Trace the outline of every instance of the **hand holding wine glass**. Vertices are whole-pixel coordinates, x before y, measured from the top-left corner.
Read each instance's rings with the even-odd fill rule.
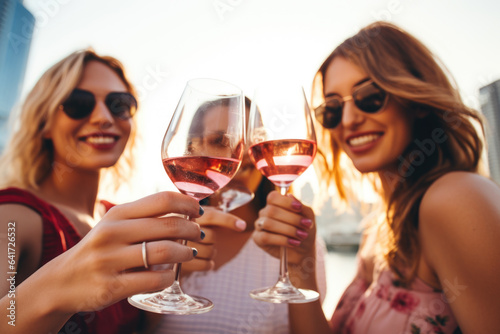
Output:
[[[180,192],[198,200],[209,196],[229,182],[237,171],[241,162],[245,141],[245,116],[243,108],[243,96],[240,89],[223,81],[208,79],[195,79],[188,82],[163,139],[161,154],[163,165],[167,174]],[[170,287],[156,294],[133,296],[129,298],[130,303],[139,308],[157,313],[172,314],[196,314],[206,312],[213,308],[213,303],[206,298],[188,295],[182,292],[179,281],[181,265],[177,263],[174,267],[175,275],[175,281]]]
[[[280,189],[281,195],[286,195],[290,186],[311,164],[316,153],[316,142],[315,133],[307,102],[302,87],[285,84],[258,87],[252,102],[248,131],[249,154],[257,169]],[[250,294],[252,298],[275,303],[299,303],[310,302],[318,299],[319,295],[316,291],[295,288],[291,283],[288,276],[287,249],[283,246],[281,252],[280,276],[275,286],[253,290]]]

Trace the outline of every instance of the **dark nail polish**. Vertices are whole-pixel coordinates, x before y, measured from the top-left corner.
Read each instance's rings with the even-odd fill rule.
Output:
[[[196,257],[198,253],[197,249],[196,248],[192,248],[193,256]]]
[[[204,209],[200,206],[199,213],[201,217],[204,213]]]
[[[204,239],[206,235],[204,231],[202,230],[200,230],[200,236],[202,240]]]

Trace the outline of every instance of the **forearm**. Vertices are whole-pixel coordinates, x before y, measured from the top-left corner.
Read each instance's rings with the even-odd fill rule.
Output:
[[[311,303],[297,304],[289,304],[289,318],[291,333],[298,334],[305,333],[303,334],[316,333],[332,333],[329,323],[324,314],[320,301],[319,300]]]
[[[58,333],[72,314],[60,312],[54,307],[54,299],[58,297],[44,293],[46,286],[42,281],[29,278],[18,286],[13,293],[4,296],[0,301],[0,309],[4,310],[2,320],[0,323],[0,333]]]
[[[331,329],[329,323],[324,314],[321,303],[321,298],[315,302],[300,304],[289,304],[289,320],[291,332],[295,334],[307,333],[331,333]],[[301,288],[319,291],[315,273],[316,272],[307,270],[308,266],[300,268],[299,267],[291,266],[291,276],[292,280],[296,286]]]

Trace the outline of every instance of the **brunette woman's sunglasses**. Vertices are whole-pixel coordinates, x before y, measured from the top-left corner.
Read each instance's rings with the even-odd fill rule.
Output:
[[[89,116],[93,111],[96,104],[96,100],[95,96],[92,92],[80,89],[74,89],[68,98],[62,103],[62,107],[67,116],[75,120],[82,119]],[[123,119],[129,119],[135,114],[137,107],[137,102],[134,96],[127,92],[112,92],[107,95],[106,96],[104,101],[106,106],[113,116]]]
[[[337,95],[327,98],[326,101],[315,109],[315,116],[318,121],[324,128],[331,129],[335,128],[341,121],[343,108],[346,101],[352,100],[358,109],[366,113],[376,113],[384,108],[388,99],[388,94],[378,86],[371,80],[369,80],[356,89],[351,96],[341,97]]]

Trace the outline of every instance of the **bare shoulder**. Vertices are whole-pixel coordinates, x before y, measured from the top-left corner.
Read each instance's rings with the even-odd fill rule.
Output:
[[[13,243],[11,248],[15,249],[17,259],[16,264],[20,281],[30,274],[35,271],[39,264],[42,247],[43,227],[42,218],[39,213],[23,204],[8,204],[0,204],[0,216],[2,228],[6,231],[10,228]],[[7,252],[7,248],[0,250],[0,252]],[[20,267],[20,261],[24,262]]]
[[[38,219],[41,223],[41,218],[39,214],[34,210],[25,205],[21,204],[9,203],[0,204],[0,216],[5,220],[24,220],[29,219],[27,220]]]
[[[467,172],[451,172],[440,178],[431,185],[423,197],[419,211],[420,216],[419,223],[424,223],[429,220],[434,221],[438,221],[449,222],[449,219],[469,219],[486,221],[490,221],[496,218],[496,222],[500,223],[499,217],[500,213],[500,187],[495,183],[489,179],[478,174]]]
[[[474,266],[480,264],[475,258],[483,259],[500,256],[500,245],[498,241],[500,237],[500,187],[495,183],[487,178],[473,173],[461,172],[453,172],[442,177],[432,184],[424,196],[419,209],[419,225],[418,232],[423,254],[430,266],[439,272],[447,262],[456,262],[457,268],[460,264],[465,269],[468,263]]]

